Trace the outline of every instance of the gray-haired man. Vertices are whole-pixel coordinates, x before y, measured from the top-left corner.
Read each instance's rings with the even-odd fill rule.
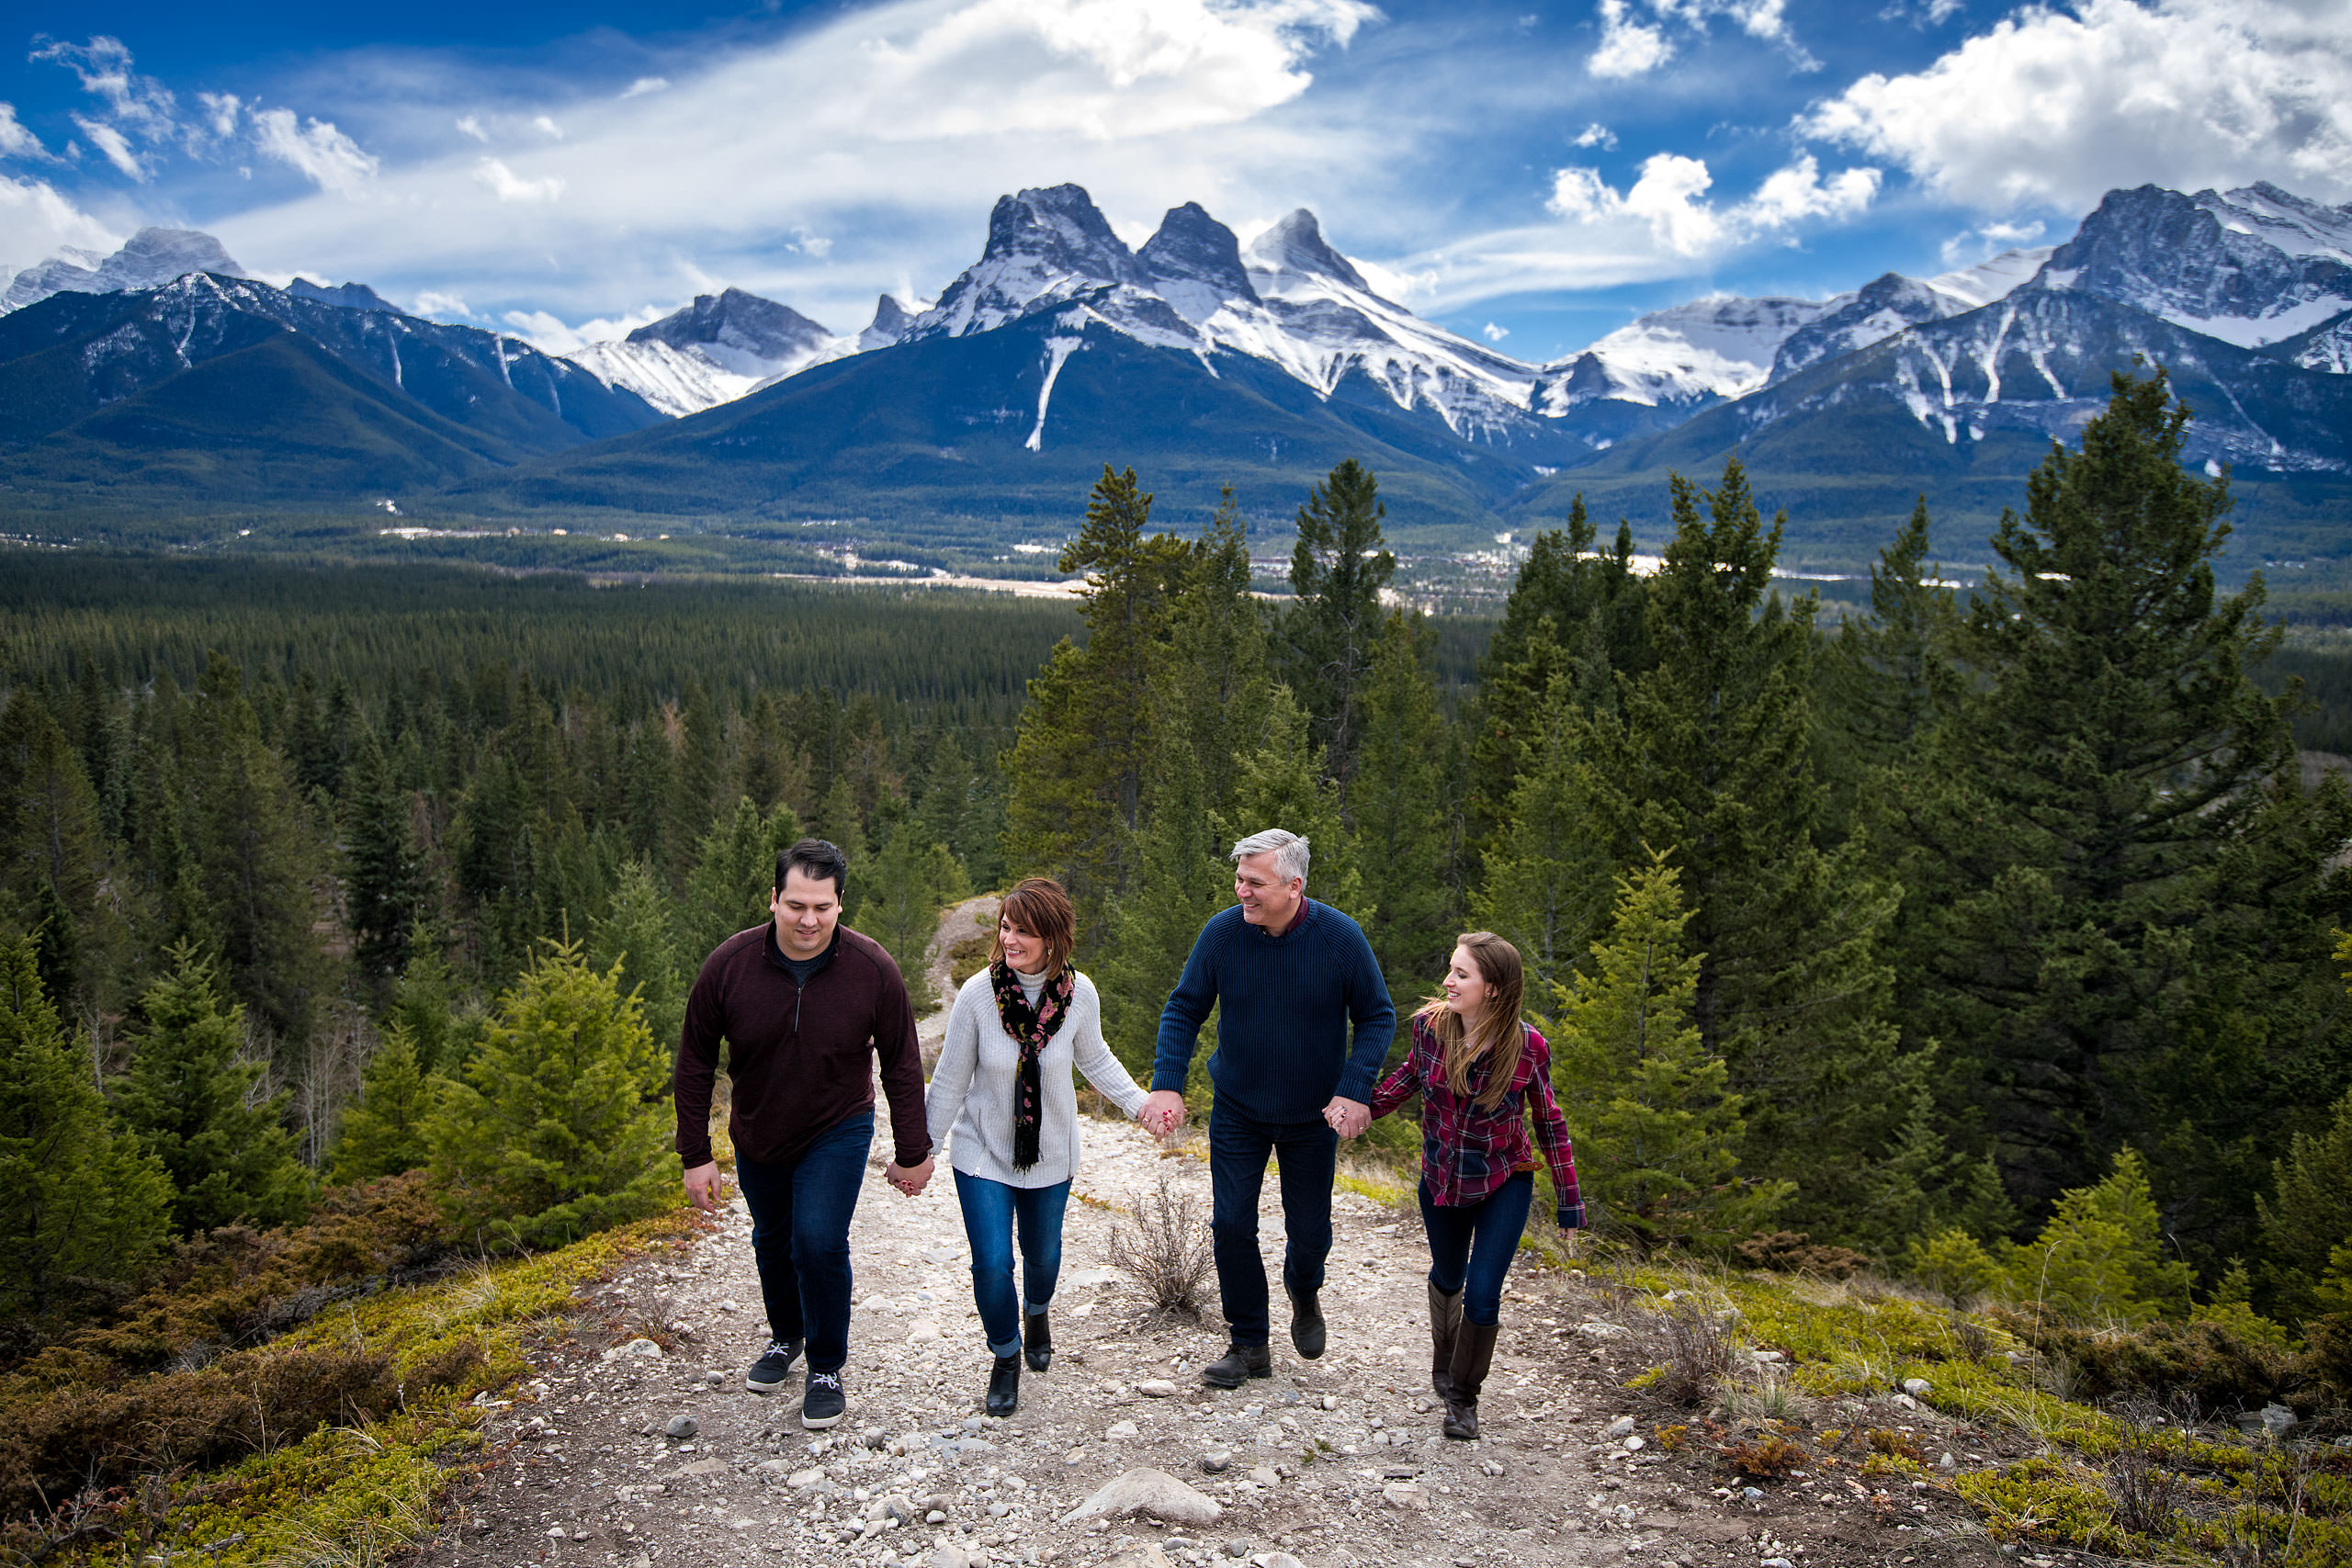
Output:
[[[1307,840],[1276,828],[1234,844],[1236,905],[1204,926],[1161,1019],[1152,1087],[1141,1119],[1162,1135],[1182,1122],[1182,1091],[1201,1027],[1213,1006],[1219,1010],[1216,1048],[1207,1066],[1216,1091],[1210,1119],[1214,1252],[1230,1343],[1227,1354],[1203,1370],[1204,1382],[1226,1389],[1271,1373],[1269,1293],[1259,1249],[1258,1204],[1268,1156],[1277,1154],[1286,1238],[1283,1280],[1293,1306],[1292,1339],[1303,1358],[1321,1356],[1326,1331],[1317,1298],[1332,1238],[1330,1208],[1338,1138],[1364,1130],[1374,1081],[1390,1045],[1396,1017],[1382,976],[1362,929],[1345,914],[1303,897],[1310,848]]]

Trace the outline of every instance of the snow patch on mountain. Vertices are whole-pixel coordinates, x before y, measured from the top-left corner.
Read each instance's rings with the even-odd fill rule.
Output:
[[[786,306],[734,288],[715,295],[697,296],[689,306],[636,330],[619,342],[591,345],[569,357],[606,385],[627,388],[672,417],[683,417],[736,399],[806,368],[857,352],[858,339],[839,336]]]
[[[1560,418],[1586,403],[1605,399],[1645,406],[1695,405],[1742,396],[1765,385],[1781,347],[1796,332],[1821,318],[1832,303],[1781,297],[1752,299],[1717,295],[1648,314],[1602,337],[1579,353],[1550,365],[1541,412]]]
[[[243,277],[247,274],[213,236],[197,231],[151,227],[142,229],[111,256],[74,248],[17,273],[0,297],[0,313],[6,313],[61,292],[99,294],[155,288],[194,272]]]
[[[1941,274],[1927,281],[1928,287],[1956,300],[1967,308],[1978,308],[2007,296],[2031,280],[2054,252],[2054,245],[2007,250],[1973,267]]]

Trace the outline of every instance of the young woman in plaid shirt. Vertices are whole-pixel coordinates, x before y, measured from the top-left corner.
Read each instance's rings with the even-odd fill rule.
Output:
[[[1585,1221],[1566,1126],[1552,1093],[1548,1048],[1542,1035],[1521,1020],[1524,968],[1519,950],[1499,936],[1481,931],[1461,936],[1439,997],[1431,998],[1411,1020],[1411,1051],[1377,1086],[1370,1109],[1374,1119],[1395,1110],[1417,1092],[1422,1097],[1423,1161],[1419,1200],[1432,1258],[1427,1286],[1433,1344],[1432,1386],[1445,1404],[1444,1435],[1465,1439],[1478,1436],[1476,1402],[1495,1353],[1502,1285],[1532,1205],[1535,1168],[1528,1124],[1551,1170],[1556,1198],[1555,1223],[1563,1232],[1581,1227]]]

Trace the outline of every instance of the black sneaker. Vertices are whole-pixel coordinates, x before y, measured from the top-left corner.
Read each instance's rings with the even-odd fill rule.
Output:
[[[1303,1359],[1316,1359],[1325,1352],[1327,1336],[1327,1325],[1319,1306],[1318,1292],[1311,1291],[1302,1292],[1285,1286],[1295,1314],[1290,1332],[1295,1348]]]
[[[746,1385],[749,1392],[761,1394],[773,1393],[783,1386],[794,1363],[802,1353],[803,1341],[798,1338],[784,1340],[771,1338],[763,1353],[747,1371]]]
[[[802,1423],[808,1429],[822,1429],[836,1424],[842,1419],[845,1409],[845,1399],[839,1371],[819,1371],[812,1370],[808,1374],[805,1387]]]

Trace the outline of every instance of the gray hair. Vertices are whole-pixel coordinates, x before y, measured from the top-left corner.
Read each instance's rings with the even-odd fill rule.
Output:
[[[1309,868],[1309,842],[1307,839],[1280,829],[1270,829],[1237,840],[1228,857],[1237,863],[1247,857],[1272,852],[1277,874],[1285,881],[1295,878],[1304,882]]]

